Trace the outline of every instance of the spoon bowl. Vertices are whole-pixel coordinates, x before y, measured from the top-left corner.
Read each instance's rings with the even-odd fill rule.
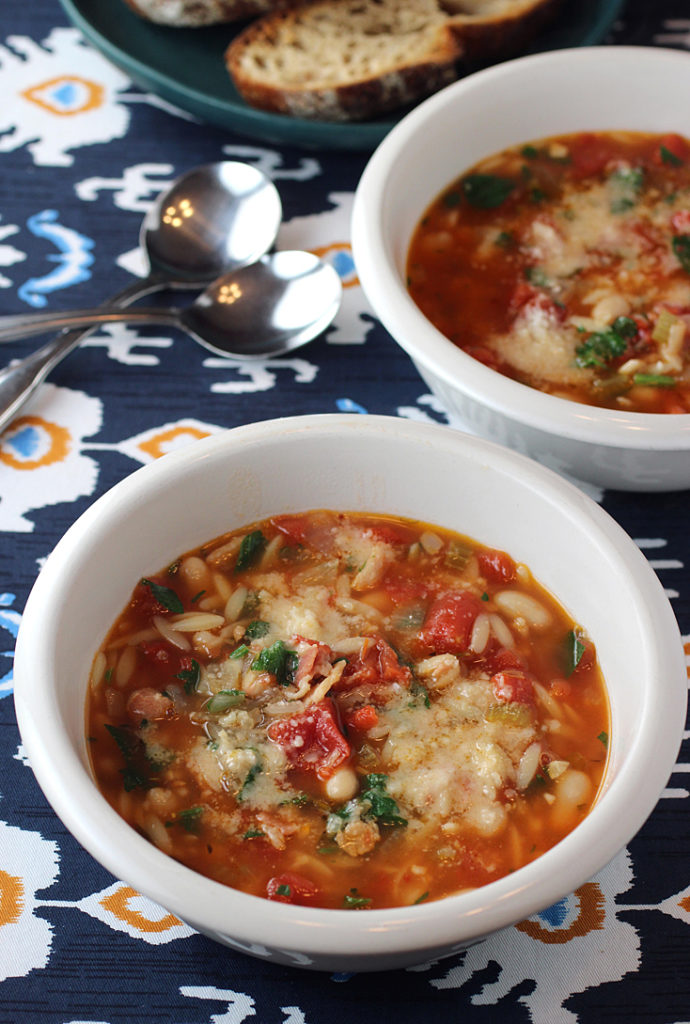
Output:
[[[35,314],[4,317],[0,323],[0,342],[27,336],[50,329],[123,322],[133,324],[161,324],[181,328],[215,354],[246,360],[282,355],[310,341],[322,333],[335,317],[340,304],[342,289],[340,278],[334,268],[309,252],[287,250],[264,256],[256,262],[221,277],[206,288],[189,306],[182,308],[136,308],[102,307],[61,313]]]
[[[107,305],[123,307],[150,293],[167,288],[183,289],[200,288],[225,272],[255,261],[274,245],[282,217],[281,201],[275,186],[257,167],[234,161],[225,161],[200,166],[178,178],[147,212],[140,231],[140,243],[147,256],[150,272],[142,279],[137,279],[115,295]],[[93,328],[87,328],[62,333],[30,355],[0,370],[0,430],[5,428],[55,366],[79,345]]]

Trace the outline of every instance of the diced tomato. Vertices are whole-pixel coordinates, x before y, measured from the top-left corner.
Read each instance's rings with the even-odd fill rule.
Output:
[[[131,611],[139,615],[149,619],[155,615],[170,615],[170,610],[157,600],[154,594],[152,587],[146,584],[139,582],[134,590],[130,604]],[[151,577],[149,581],[166,587],[166,584],[156,578]]]
[[[572,177],[577,180],[602,173],[613,156],[613,143],[607,138],[584,132],[580,137],[577,146],[572,147],[571,152],[572,161],[571,166]]]
[[[379,718],[376,708],[372,705],[368,704],[355,709],[350,715],[346,716],[347,725],[359,731],[366,731],[374,727],[378,724]]]
[[[267,731],[270,739],[282,748],[292,767],[308,771],[314,771],[319,779],[328,779],[340,765],[351,756],[351,746],[343,735],[337,723],[335,707],[331,699],[327,698],[298,713],[272,722]]]
[[[174,675],[184,669],[189,671],[192,667],[192,658],[164,640],[157,640],[143,641],[139,644],[139,648],[145,656],[149,663],[167,674]]]
[[[552,680],[549,685],[549,689],[553,696],[561,700],[567,700],[573,692],[573,684],[568,680],[560,677]]]
[[[488,549],[477,554],[480,571],[485,578],[491,582],[505,584],[515,579],[516,566],[512,558],[506,553],[497,549]]]
[[[508,669],[516,669],[523,672],[527,671],[527,663],[525,658],[518,652],[514,649],[508,648],[501,648],[496,651],[491,653],[487,660],[487,671],[492,675]]]
[[[366,526],[365,534],[371,536],[377,540],[393,545],[408,545],[412,543],[415,537],[414,531],[409,527],[400,524],[384,521],[378,521]]]
[[[305,516],[298,516],[282,515],[284,516],[274,517],[271,521],[272,525],[282,533],[292,544],[304,544],[309,527],[309,519]]]
[[[319,895],[319,890],[315,883],[306,877],[294,872],[285,872],[268,880],[266,888],[266,895],[268,899],[280,902],[302,906],[311,904]]]
[[[506,670],[494,674],[490,681],[496,699],[501,703],[517,703],[534,704],[534,691],[531,679],[521,671],[515,670]]]
[[[358,686],[369,686],[373,688],[389,684],[398,683],[407,686],[411,682],[412,674],[408,666],[401,664],[393,648],[382,637],[374,637],[364,643],[361,655],[349,659],[342,676],[333,689],[340,690],[348,690]]]
[[[430,653],[450,653],[459,654],[467,650],[474,622],[483,609],[480,599],[468,591],[454,591],[437,597],[429,607],[419,638],[422,649]]]
[[[509,306],[512,311],[519,310],[539,294],[536,288],[524,280],[519,280],[514,289],[509,302]]]
[[[333,652],[329,646],[321,642],[296,635],[291,638],[291,645],[298,650],[298,664],[294,676],[295,685],[299,686],[304,680],[310,680],[315,677],[327,675],[332,666]]]
[[[424,580],[404,576],[393,569],[388,571],[382,583],[382,588],[390,598],[394,605],[399,606],[412,604],[415,600],[424,599],[428,594],[428,586]]]
[[[686,140],[680,135],[674,133],[670,133],[663,136],[660,141],[654,157],[656,162],[661,165],[668,163],[668,156],[665,156],[664,150],[683,162],[687,161],[690,157],[690,149]]]

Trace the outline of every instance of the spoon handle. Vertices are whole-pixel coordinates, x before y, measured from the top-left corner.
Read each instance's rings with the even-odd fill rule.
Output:
[[[58,313],[21,314],[3,317],[0,321],[0,342],[6,342],[25,338],[55,329],[62,330],[66,328],[85,327],[92,329],[101,324],[116,323],[162,324],[176,326],[179,322],[178,312],[174,309],[149,308],[125,309],[108,305],[103,307],[79,309]]]
[[[0,432],[6,427],[52,369],[91,333],[95,326],[91,320],[86,328],[63,332],[29,356],[0,369]],[[145,278],[132,282],[109,300],[108,306],[125,306],[139,298],[165,286],[166,282],[154,273]],[[11,319],[26,319],[21,316]]]

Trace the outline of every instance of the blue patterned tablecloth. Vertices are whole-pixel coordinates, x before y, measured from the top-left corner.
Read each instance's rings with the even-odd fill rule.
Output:
[[[553,1024],[637,1021],[673,1024],[690,1021],[690,757],[688,731],[673,775],[646,826],[600,874],[552,908],[449,959],[405,971],[353,976],[312,974],[247,957],[208,941],[107,873],[76,843],[44,801],[24,754],[14,717],[12,663],[14,641],[28,594],[43,561],[68,526],[102,493],[139,466],[207,433],[276,415],[350,411],[449,422],[410,362],[369,313],[353,269],[348,240],[352,195],[368,155],[277,148],[200,123],[139,90],[70,26],[57,0],[3,0],[0,9],[0,313],[94,305],[144,271],[137,240],[142,213],[165,185],[195,164],[227,158],[249,161],[267,170],[281,193],[285,215],[278,246],[316,249],[334,262],[345,284],[342,310],[327,337],[283,360],[244,364],[212,357],[180,332],[112,326],[95,334],[58,368],[0,440],[0,913],[0,1024],[239,1024],[253,1018],[263,1024],[418,1024],[427,1020]],[[687,529],[690,494],[634,495],[587,489],[637,542],[662,580],[690,653],[690,543]],[[634,0],[611,29],[607,42],[664,45],[690,50],[690,0]],[[3,363],[32,351],[35,340],[5,346]]]

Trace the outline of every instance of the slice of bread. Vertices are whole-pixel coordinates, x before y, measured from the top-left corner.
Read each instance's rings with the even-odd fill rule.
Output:
[[[355,121],[373,118],[421,100],[457,78],[461,69],[483,60],[493,60],[519,50],[553,12],[558,0],[308,0],[294,8],[260,17],[237,35],[226,50],[226,66],[236,88],[246,103],[261,109],[307,119],[330,121]]]
[[[253,22],[233,40],[226,52],[226,66],[241,97],[252,106],[301,118],[334,121],[353,121],[373,117],[421,99],[454,80],[462,51],[437,0],[315,0],[289,11],[272,14]]]
[[[276,11],[296,6],[301,0],[125,0],[129,7],[142,18],[163,25],[174,27],[199,27],[254,18]]]

